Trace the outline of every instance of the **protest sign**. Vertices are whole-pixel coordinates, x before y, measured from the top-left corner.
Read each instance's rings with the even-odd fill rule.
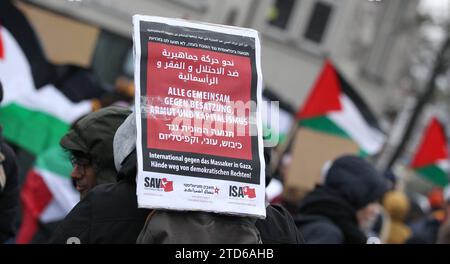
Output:
[[[262,79],[260,63],[260,44],[258,34],[255,30],[241,28],[190,22],[183,20],[135,15],[133,19],[134,29],[136,110],[138,170],[137,189],[139,207],[181,210],[197,210],[221,213],[265,217],[265,166],[263,152],[262,127],[259,108],[257,103],[261,101],[261,87]]]

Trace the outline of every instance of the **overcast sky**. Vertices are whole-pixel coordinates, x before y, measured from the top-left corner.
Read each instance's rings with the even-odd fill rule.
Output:
[[[421,0],[419,6],[419,12],[422,13],[429,14],[435,18],[435,22],[439,23],[446,22],[450,19],[450,0]],[[446,34],[442,27],[438,26],[428,26],[424,28],[425,32],[431,40],[435,40],[437,44],[442,41]]]
[[[433,14],[435,16],[448,18],[450,15],[450,0],[421,0],[421,2],[419,8],[422,11],[429,12]]]

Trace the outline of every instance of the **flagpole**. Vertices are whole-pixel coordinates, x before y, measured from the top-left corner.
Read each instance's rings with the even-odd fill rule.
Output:
[[[418,101],[405,129],[401,142],[400,142],[385,169],[391,169],[394,164],[398,159],[402,153],[410,138],[415,127],[417,121],[421,114],[424,107],[428,103],[436,89],[436,80],[440,74],[444,72],[448,68],[450,61],[450,34],[447,34],[446,38],[441,48],[436,57],[436,62],[434,66],[431,74],[424,91],[418,98]]]

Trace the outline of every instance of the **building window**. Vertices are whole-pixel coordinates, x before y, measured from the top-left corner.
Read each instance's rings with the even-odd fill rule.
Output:
[[[225,22],[226,25],[230,25],[232,26],[236,24],[237,17],[238,15],[238,11],[236,9],[232,9],[228,14],[226,17]]]
[[[193,9],[200,10],[204,10],[207,8],[208,4],[208,0],[171,0],[173,1],[186,6]]]
[[[318,43],[322,42],[328,25],[333,11],[333,6],[327,3],[317,2],[314,7],[309,22],[307,26],[304,34],[304,38],[313,42]]]
[[[130,79],[134,79],[134,59],[133,50],[134,49],[130,48],[125,59],[120,75],[122,75]]]
[[[132,47],[132,43],[131,40],[107,31],[102,31],[98,39],[95,50],[93,56],[91,65],[94,71],[100,78],[104,82],[110,84],[114,84],[118,75],[122,73],[122,66],[127,57],[127,55]]]
[[[341,2],[333,0],[309,0],[305,1],[297,0],[268,0],[261,1],[260,10],[264,10],[255,19],[254,27],[258,28],[264,34],[277,41],[303,50],[314,55],[323,56],[328,47],[332,37],[330,34],[336,27],[337,23],[333,23],[339,18],[339,13],[343,10]]]
[[[276,0],[274,4],[269,11],[268,17],[268,21],[269,25],[276,27],[283,30],[287,29],[289,21],[293,13],[293,10],[295,3],[298,0]]]

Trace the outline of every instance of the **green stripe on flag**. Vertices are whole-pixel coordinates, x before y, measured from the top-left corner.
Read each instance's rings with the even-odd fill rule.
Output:
[[[445,172],[437,166],[433,165],[429,166],[428,166],[416,169],[417,174],[418,173],[425,178],[429,180],[435,184],[443,187],[447,186],[449,183],[449,179],[447,173]]]
[[[70,174],[72,170],[72,166],[69,159],[69,153],[65,151],[58,145],[50,148],[38,156],[36,162],[36,168],[43,169],[52,172],[57,175],[67,178],[70,178]]]
[[[358,156],[362,158],[366,158],[370,156],[369,153],[368,153],[363,149],[360,148],[359,151]]]
[[[4,107],[0,108],[0,122],[3,126],[3,133],[6,139],[13,143],[14,143],[33,154],[36,155],[42,152],[51,146],[58,145],[61,138],[69,129],[69,125],[58,119],[42,112],[30,110],[15,103],[11,103]]]
[[[319,116],[321,117],[306,119],[302,120],[299,122],[300,126],[306,127],[311,129],[317,131],[334,135],[345,138],[351,139],[349,135],[327,117],[325,116]]]

